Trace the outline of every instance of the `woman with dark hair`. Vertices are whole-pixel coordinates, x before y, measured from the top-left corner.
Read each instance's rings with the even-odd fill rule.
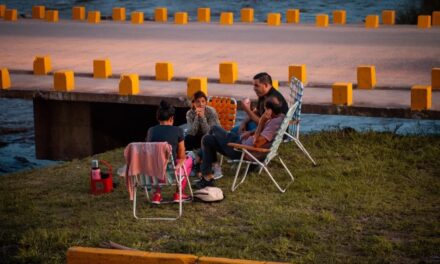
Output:
[[[172,105],[163,100],[162,100],[157,111],[156,116],[157,120],[159,121],[159,125],[154,126],[148,129],[146,140],[148,142],[168,142],[172,147],[172,153],[175,164],[177,169],[189,162],[192,164],[192,159],[190,160],[186,160],[184,140],[183,131],[180,127],[173,126],[174,121],[175,109]],[[152,203],[156,204],[160,204],[162,200],[162,195],[158,186],[153,196]],[[179,194],[176,190],[173,200],[177,203],[179,200]],[[188,195],[182,193],[182,200],[189,200],[192,198]],[[185,177],[182,183],[182,190],[184,190],[187,183]]]
[[[194,93],[192,101],[192,107],[186,114],[186,116],[188,127],[187,135],[185,137],[185,146],[187,150],[199,149],[201,146],[201,140],[203,136],[209,132],[212,127],[216,125],[220,126],[220,122],[217,114],[215,109],[207,105],[207,97],[204,92],[200,91]]]

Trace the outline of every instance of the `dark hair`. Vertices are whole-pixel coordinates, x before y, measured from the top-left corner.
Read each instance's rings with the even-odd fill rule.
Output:
[[[257,74],[253,77],[253,80],[257,80],[261,83],[270,84],[268,85],[272,86],[272,80],[271,76],[267,73],[266,72],[262,72]]]
[[[193,102],[198,99],[203,97],[203,99],[204,97],[206,101],[207,99],[207,98],[206,94],[202,91],[198,91],[194,93],[192,101]]]
[[[272,110],[272,112],[276,115],[280,114],[282,111],[282,105],[280,101],[277,97],[273,96],[269,96],[265,101],[265,107]]]
[[[172,105],[167,102],[163,100],[160,101],[159,107],[156,113],[156,118],[160,121],[164,121],[168,120],[175,115],[175,109]]]

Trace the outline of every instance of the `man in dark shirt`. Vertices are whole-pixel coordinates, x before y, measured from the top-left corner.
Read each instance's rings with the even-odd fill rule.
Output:
[[[257,107],[252,110],[250,100],[246,99],[242,101],[242,107],[247,115],[246,119],[242,122],[238,128],[237,127],[232,130],[233,132],[237,132],[240,134],[250,131],[254,131],[259,123],[260,118],[264,112],[264,103],[266,99],[271,96],[277,97],[280,103],[281,101],[282,109],[282,113],[286,114],[288,110],[288,105],[284,97],[279,91],[272,87],[272,78],[267,72],[263,72],[259,73],[253,77],[253,88],[255,92],[258,97]]]

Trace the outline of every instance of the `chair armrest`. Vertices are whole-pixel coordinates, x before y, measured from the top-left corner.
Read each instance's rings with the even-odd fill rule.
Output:
[[[258,148],[241,144],[235,143],[228,143],[227,145],[234,148],[240,149],[244,149],[255,152],[266,153],[270,152],[270,149],[262,148]]]

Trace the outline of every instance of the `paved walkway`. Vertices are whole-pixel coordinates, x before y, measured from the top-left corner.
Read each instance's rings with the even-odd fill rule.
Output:
[[[354,91],[354,105],[385,108],[408,108],[410,103],[409,88],[415,84],[431,84],[431,68],[440,66],[440,27],[422,31],[414,26],[397,26],[366,29],[361,25],[333,26],[323,29],[308,25],[284,25],[274,28],[263,24],[235,24],[231,26],[221,26],[217,23],[207,24],[192,23],[182,26],[147,22],[143,25],[105,21],[98,25],[72,21],[61,21],[55,24],[34,20],[20,20],[15,23],[0,21],[0,66],[11,69],[14,89],[51,91],[52,87],[52,76],[41,77],[21,73],[32,70],[32,59],[38,55],[51,55],[53,70],[72,69],[81,76],[92,73],[92,60],[99,58],[110,58],[114,74],[127,73],[137,73],[143,76],[154,76],[155,63],[161,61],[173,62],[176,77],[183,79],[189,76],[205,76],[212,79],[218,79],[218,63],[225,61],[237,61],[240,81],[250,81],[254,73],[267,70],[278,81],[287,81],[288,66],[292,64],[306,64],[309,83],[304,99],[305,104],[331,104],[331,84],[335,82],[356,82],[356,66],[364,64],[376,65],[378,85],[384,89]],[[141,80],[141,95],[152,96],[185,97],[186,82],[161,82]],[[104,94],[117,94],[118,79],[98,80],[87,77],[76,77],[76,92]],[[217,83],[209,83],[209,95],[232,95],[238,98],[254,96],[249,84],[221,85]],[[433,110],[440,110],[440,93],[436,91],[433,95]]]

